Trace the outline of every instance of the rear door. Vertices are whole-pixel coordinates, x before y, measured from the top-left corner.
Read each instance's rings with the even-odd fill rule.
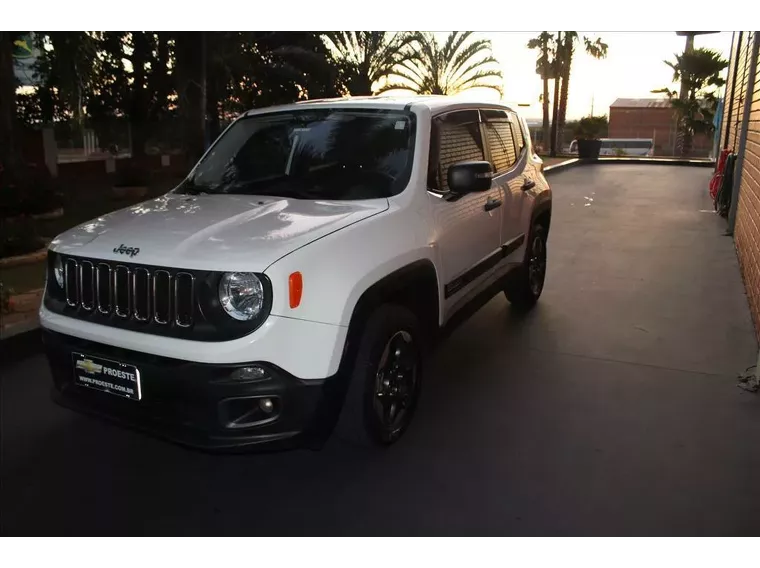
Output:
[[[501,264],[513,262],[513,254],[524,242],[525,236],[521,221],[526,194],[532,181],[525,174],[527,154],[525,141],[515,115],[502,110],[482,109],[489,158],[495,171],[494,184],[502,189],[505,197],[502,215],[501,246],[503,259]]]

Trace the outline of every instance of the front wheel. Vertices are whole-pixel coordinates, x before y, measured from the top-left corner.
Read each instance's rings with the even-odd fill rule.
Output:
[[[525,258],[522,265],[511,274],[505,287],[505,295],[512,305],[519,309],[528,309],[534,306],[542,293],[545,281],[547,264],[547,234],[545,228],[541,225],[536,224],[532,228],[527,245]]]
[[[411,422],[419,396],[422,374],[422,339],[419,322],[414,314],[404,307],[395,305],[382,305],[373,313],[366,322],[343,407],[335,432],[338,438],[366,446],[387,446],[401,438]]]

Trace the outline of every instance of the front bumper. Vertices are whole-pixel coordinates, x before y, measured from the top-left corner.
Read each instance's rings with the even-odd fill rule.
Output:
[[[43,339],[54,382],[53,399],[61,405],[78,411],[97,415],[162,437],[184,445],[206,450],[224,450],[304,446],[319,447],[328,437],[340,409],[346,387],[339,374],[322,380],[300,380],[274,365],[258,361],[245,364],[210,364],[191,362],[142,353],[74,337],[43,329]],[[73,352],[134,365],[140,370],[142,397],[139,402],[74,384]],[[267,370],[268,379],[248,382],[236,382],[229,378],[234,369],[257,364]],[[267,415],[260,407],[261,398],[269,398],[274,404],[274,411]]]

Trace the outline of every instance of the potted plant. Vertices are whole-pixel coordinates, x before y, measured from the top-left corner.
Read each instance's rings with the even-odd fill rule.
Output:
[[[130,161],[126,165],[117,167],[116,178],[113,188],[115,196],[120,199],[129,198],[139,198],[144,197],[147,193],[150,180],[150,174],[146,169]]]
[[[578,155],[579,159],[589,159],[593,160],[598,159],[601,148],[601,136],[607,124],[607,120],[605,116],[588,116],[579,120],[575,130],[575,134],[578,147]]]

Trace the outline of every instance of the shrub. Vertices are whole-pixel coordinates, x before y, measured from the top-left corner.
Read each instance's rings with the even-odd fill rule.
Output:
[[[575,128],[575,135],[577,139],[581,139],[594,140],[599,139],[608,127],[607,116],[589,116],[581,118]]]
[[[133,163],[130,163],[117,169],[116,176],[115,187],[144,187],[149,185],[150,179],[150,174],[148,170]]]
[[[44,242],[37,233],[33,222],[28,217],[23,217],[16,219],[4,219],[0,225],[0,258],[3,258],[26,254],[37,251],[44,246]]]
[[[10,288],[6,288],[4,284],[0,281],[0,313],[10,313],[10,299],[14,292],[14,290]]]
[[[46,166],[40,166],[33,164],[26,164],[12,170],[0,170],[0,216],[4,218],[50,212],[63,206],[64,202],[63,195],[57,182],[51,175]]]

